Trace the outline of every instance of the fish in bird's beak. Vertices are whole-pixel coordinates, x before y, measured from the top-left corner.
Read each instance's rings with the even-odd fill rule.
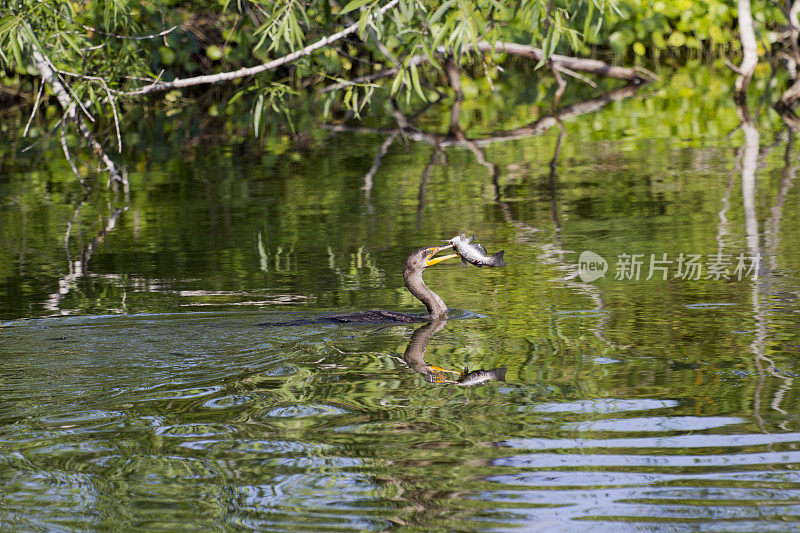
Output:
[[[432,257],[440,251],[449,249],[453,247],[452,243],[444,246],[438,247],[432,247],[427,250],[427,255],[425,259],[425,263],[426,267],[429,267],[448,259],[459,257],[456,253],[438,257]]]

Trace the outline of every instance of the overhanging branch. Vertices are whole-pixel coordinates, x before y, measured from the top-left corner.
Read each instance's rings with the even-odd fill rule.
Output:
[[[358,31],[360,22],[356,22],[336,33],[325,37],[310,45],[275,60],[253,67],[214,74],[174,80],[170,82],[158,82],[136,90],[119,94],[127,96],[142,95],[157,92],[161,92],[177,88],[216,83],[252,76],[269,71],[309,55],[315,51]],[[384,13],[398,4],[399,0],[392,0],[369,17]]]
[[[122,184],[126,194],[129,186],[126,175],[118,170],[115,164],[106,153],[102,146],[94,137],[85,122],[84,117],[76,112],[76,100],[71,97],[67,89],[58,77],[44,54],[34,44],[33,49],[33,59],[43,81],[50,86],[64,111],[64,115],[73,121],[81,135],[86,139],[103,162],[109,174],[109,182],[114,181]]]
[[[656,75],[648,70],[641,68],[631,68],[615,66],[598,60],[553,54],[550,58],[553,68],[568,75],[574,76],[576,71],[609,77],[637,84],[641,84],[657,79]],[[464,50],[472,50],[483,53],[490,53],[495,51],[528,58],[537,62],[544,58],[543,50],[527,45],[498,41],[491,43],[487,41],[480,41],[475,45],[470,45]],[[400,71],[400,67],[394,67],[383,71],[327,86],[319,92],[325,93],[351,86],[370,82],[395,75]],[[407,60],[406,66],[418,65],[431,59],[427,56],[416,55]],[[443,47],[438,47],[437,52],[444,55],[448,54],[448,50]]]

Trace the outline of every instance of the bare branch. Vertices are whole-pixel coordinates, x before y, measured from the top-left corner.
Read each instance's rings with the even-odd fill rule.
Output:
[[[397,128],[385,128],[355,127],[338,124],[323,125],[326,130],[337,132],[358,132],[388,135],[400,133],[415,141],[423,141],[439,147],[462,146],[468,147],[467,143],[472,143],[476,146],[483,146],[494,143],[535,136],[546,131],[564,119],[596,111],[611,103],[633,96],[640,87],[633,83],[611,91],[600,96],[563,107],[525,126],[510,130],[496,132],[488,136],[471,138],[456,135],[442,136],[424,132],[410,128],[401,131]]]
[[[794,0],[791,4],[791,6],[786,15],[789,22],[791,37],[790,41],[792,49],[792,53],[795,64],[800,64],[800,48],[798,48],[798,39],[800,39],[800,24],[798,21],[798,15],[800,15],[800,1]]]
[[[738,0],[738,18],[741,44],[742,44],[743,57],[738,76],[735,82],[734,100],[739,105],[746,105],[746,93],[758,62],[757,49],[757,45],[751,8],[750,0]]]
[[[118,170],[115,164],[108,156],[102,146],[95,138],[89,130],[81,115],[76,113],[76,104],[80,103],[71,98],[62,81],[51,67],[51,64],[35,44],[32,51],[34,62],[39,72],[43,82],[49,84],[64,111],[64,115],[72,120],[76,125],[78,130],[89,143],[104,163],[109,174],[109,183],[113,181],[123,184],[124,193],[128,192],[129,186],[126,174]]]
[[[341,89],[349,86],[369,83],[376,80],[396,75],[400,71],[400,67],[395,67],[381,71],[371,75],[364,76],[351,80],[330,85],[320,90],[320,93],[325,93]],[[414,65],[418,65],[429,60],[425,56],[417,55],[409,59],[407,63],[408,66]]]
[[[592,73],[639,84],[648,81],[658,79],[655,74],[644,69],[634,69],[610,65],[598,60],[553,54],[549,59],[556,64],[577,71]],[[497,51],[504,52],[529,58],[539,62],[544,56],[543,51],[534,47],[515,43],[479,41],[475,49],[483,53]]]
[[[122,154],[122,144],[119,121],[119,118],[114,98],[105,80],[101,80],[103,86],[106,91],[108,99],[112,109],[114,121],[118,143],[118,152]]]
[[[59,70],[52,62],[49,57],[36,48],[35,51],[41,59],[43,63],[53,75],[54,81],[58,82],[62,89],[66,89],[72,96],[73,103],[77,104],[86,115],[92,122],[96,122],[93,116],[89,112],[74,92],[69,84],[68,84],[60,77]],[[39,66],[39,60],[36,58],[36,53],[34,59],[41,74],[42,70]],[[64,108],[64,102],[59,98],[60,102]]]
[[[448,58],[444,65],[449,85],[454,91],[456,96],[456,100],[463,100],[463,93],[460,80],[460,74],[455,62]]]
[[[599,87],[594,81],[579,73],[565,67],[561,66],[557,67],[560,72],[567,75],[582,81],[591,87],[595,89],[599,89]]]
[[[552,61],[548,61],[549,64],[554,77],[557,83],[557,88],[554,97],[553,103],[554,107],[558,106],[566,88],[566,83],[560,73],[560,69]]]
[[[47,131],[45,135],[41,136],[38,140],[32,143],[19,151],[22,153],[25,153],[38,145],[48,138],[62,123],[66,117],[62,116],[51,129]]]
[[[28,121],[23,132],[23,137],[27,136],[28,131],[31,124],[35,116],[38,109],[44,87],[44,83],[40,83],[40,85],[32,111]]]
[[[742,73],[741,69],[727,58],[724,58],[724,61],[725,65],[738,75],[741,75]]]
[[[372,26],[368,26],[368,31],[375,44],[379,50],[389,62],[396,65],[398,62],[397,58],[394,55],[383,42],[381,42],[375,30]],[[351,17],[345,16],[345,21],[349,24],[353,24],[354,22]],[[334,5],[338,5],[341,10],[341,5],[336,1]]]
[[[61,131],[60,138],[63,151],[66,158],[70,166],[73,173],[77,179],[84,188],[88,190],[89,188],[84,180],[81,176],[76,166],[72,160],[67,142],[65,129],[65,123],[61,121]]]

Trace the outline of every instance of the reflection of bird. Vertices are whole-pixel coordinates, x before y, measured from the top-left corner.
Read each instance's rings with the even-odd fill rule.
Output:
[[[458,257],[458,254],[450,254],[445,256],[433,257],[437,252],[453,247],[450,245],[442,247],[428,247],[419,249],[410,255],[404,264],[403,273],[404,282],[409,291],[417,298],[427,306],[428,315],[411,315],[392,311],[374,310],[324,317],[322,320],[340,322],[400,322],[405,323],[440,320],[447,317],[447,307],[442,298],[426,286],[422,278],[425,269],[447,259]]]
[[[425,353],[427,345],[432,336],[441,330],[447,324],[447,320],[436,320],[421,326],[412,334],[411,339],[404,353],[403,358],[410,368],[416,372],[423,375],[429,383],[454,384],[465,387],[469,387],[486,383],[490,381],[505,381],[506,367],[490,369],[478,369],[471,372],[465,369],[463,373],[428,364],[425,360]],[[456,380],[446,377],[444,373],[461,374]]]
[[[454,381],[447,379],[444,375],[445,372],[459,374],[459,372],[449,370],[436,366],[429,365],[424,358],[427,345],[432,336],[443,328],[447,324],[447,320],[437,320],[421,326],[412,334],[411,339],[404,353],[403,358],[410,368],[416,372],[425,376],[426,380],[431,383],[454,383]]]

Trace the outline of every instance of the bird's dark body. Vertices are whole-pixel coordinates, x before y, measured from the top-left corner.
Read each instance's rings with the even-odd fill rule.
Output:
[[[346,323],[359,322],[382,323],[416,323],[429,321],[424,315],[414,315],[397,312],[381,310],[370,310],[346,314],[326,316],[321,318],[327,322]]]
[[[294,321],[274,322],[267,322],[258,324],[258,326],[266,327],[271,326],[291,326],[328,323],[333,324],[352,323],[356,324],[360,323],[369,324],[392,324],[415,323],[427,322],[429,320],[423,315],[417,315],[381,310],[370,310],[345,314],[325,315],[309,319],[299,319]]]

